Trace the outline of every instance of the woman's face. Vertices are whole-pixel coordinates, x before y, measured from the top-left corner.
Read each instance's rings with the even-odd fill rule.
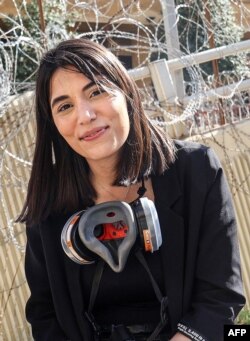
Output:
[[[106,92],[82,74],[75,71],[73,67],[69,69],[58,68],[51,78],[50,97],[50,105],[54,122],[59,132],[73,150],[84,157],[90,165],[99,161],[107,160],[107,162],[116,162],[119,151],[128,137],[130,125],[126,101],[124,95],[117,90],[113,90],[112,94]]]

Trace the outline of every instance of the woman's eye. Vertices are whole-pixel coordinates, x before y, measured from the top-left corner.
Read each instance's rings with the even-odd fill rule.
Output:
[[[65,104],[61,105],[58,109],[58,112],[63,112],[67,110],[71,107],[73,106],[70,104]]]
[[[106,92],[105,91],[105,90],[101,88],[96,88],[98,89],[94,89],[90,94],[90,98],[92,98],[100,95]]]

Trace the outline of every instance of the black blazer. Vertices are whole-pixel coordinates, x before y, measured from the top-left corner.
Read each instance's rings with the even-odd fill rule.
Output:
[[[165,290],[168,296],[171,328],[173,333],[178,330],[190,337],[196,333],[206,341],[223,341],[223,324],[232,324],[245,302],[243,294],[235,217],[230,194],[220,163],[211,149],[194,143],[177,141],[176,145],[178,149],[176,162],[161,176],[151,176],[155,197],[155,204],[158,212],[162,233],[163,241],[160,251],[164,268]],[[25,271],[31,294],[26,306],[26,316],[32,327],[33,336],[36,341],[55,340],[88,341],[93,340],[92,330],[84,315],[85,308],[79,276],[81,266],[70,260],[63,252],[60,241],[61,230],[69,215],[57,217],[51,217],[38,226],[27,227],[27,245],[25,263]]]

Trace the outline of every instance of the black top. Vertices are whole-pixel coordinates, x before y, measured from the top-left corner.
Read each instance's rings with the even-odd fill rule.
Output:
[[[108,265],[105,265],[98,292],[94,305],[93,314],[99,324],[120,324],[131,325],[135,324],[152,323],[158,324],[160,317],[160,305],[157,299],[152,285],[149,276],[144,268],[133,253],[129,257],[123,271],[119,273],[114,272]],[[164,284],[162,274],[162,266],[160,254],[157,250],[155,253],[145,252],[143,253],[151,272],[159,287],[163,295],[165,295],[164,288]],[[95,266],[91,265],[82,265],[81,273],[83,292],[83,296],[85,304],[89,303],[90,293],[93,281]]]

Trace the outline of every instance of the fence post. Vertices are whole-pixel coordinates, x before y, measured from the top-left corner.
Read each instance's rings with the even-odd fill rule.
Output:
[[[169,108],[172,114],[180,115],[183,110],[182,102],[185,95],[184,86],[183,69],[175,70],[169,70],[167,63],[161,60],[160,63],[154,62],[149,65],[152,76],[152,78],[159,101],[169,102],[173,104]],[[173,59],[177,57],[181,57],[176,13],[174,0],[160,0],[162,10],[165,32],[168,60]],[[178,123],[167,130],[174,130],[174,137],[177,138],[184,135],[184,130],[186,130],[183,124]]]

